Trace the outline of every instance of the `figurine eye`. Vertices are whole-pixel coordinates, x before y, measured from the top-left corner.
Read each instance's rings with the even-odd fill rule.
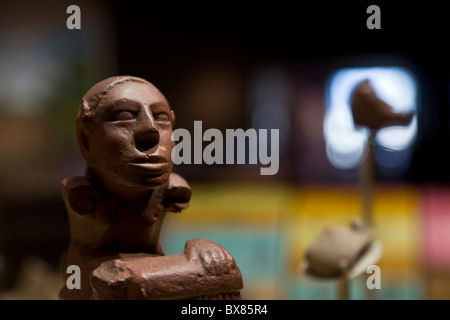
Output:
[[[131,120],[135,119],[137,115],[135,112],[129,111],[121,111],[117,113],[116,113],[113,118],[112,121],[124,121]]]
[[[157,121],[169,121],[170,119],[168,114],[164,112],[159,112],[161,113],[158,113],[154,115],[154,119]]]

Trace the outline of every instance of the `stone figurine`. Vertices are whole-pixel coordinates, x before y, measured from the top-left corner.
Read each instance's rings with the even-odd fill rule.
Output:
[[[348,226],[330,226],[324,229],[308,248],[306,252],[306,258],[308,262],[306,272],[311,275],[318,278],[335,278],[343,276],[343,273],[351,269],[358,263],[359,259],[365,255],[371,247],[371,245],[375,239],[375,233],[372,227],[360,220],[355,220]]]
[[[241,299],[240,291],[243,287],[241,272],[230,253],[220,245],[205,239],[193,239],[186,242],[183,253],[165,256],[159,238],[164,218],[168,212],[180,212],[189,206],[191,191],[189,184],[180,176],[172,172],[171,152],[175,144],[171,138],[175,115],[165,97],[155,86],[141,78],[128,76],[110,77],[94,85],[83,97],[76,121],[77,138],[81,153],[86,162],[85,176],[69,177],[62,181],[62,194],[68,212],[71,238],[63,266],[65,281],[71,275],[65,272],[70,265],[77,265],[81,271],[81,289],[69,289],[66,284],[60,291],[60,299]]]

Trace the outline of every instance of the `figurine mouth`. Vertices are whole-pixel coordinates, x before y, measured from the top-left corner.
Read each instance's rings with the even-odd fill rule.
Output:
[[[131,161],[132,164],[149,164],[147,163],[156,164],[166,163],[168,162],[165,158],[158,155],[144,155],[146,156],[139,157]]]
[[[159,156],[146,156],[148,157],[143,157],[129,163],[129,165],[135,168],[145,171],[145,173],[155,177],[161,176],[163,174],[167,171],[169,167],[169,163],[163,158]]]

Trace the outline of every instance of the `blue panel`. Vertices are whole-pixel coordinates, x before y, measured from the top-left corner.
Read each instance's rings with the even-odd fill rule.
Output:
[[[245,281],[252,281],[257,280],[264,281],[264,279],[277,277],[282,274],[284,269],[286,258],[285,252],[281,237],[272,229],[267,230],[263,229],[254,230],[217,227],[209,227],[208,229],[198,228],[187,228],[182,228],[172,229],[170,233],[165,234],[162,238],[163,247],[166,254],[179,253],[183,251],[185,242],[190,239],[199,238],[204,238],[214,241],[227,249],[232,254],[241,270]]]

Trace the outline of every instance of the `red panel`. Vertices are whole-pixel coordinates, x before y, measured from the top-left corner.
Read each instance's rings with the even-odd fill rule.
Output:
[[[424,234],[425,266],[433,268],[450,268],[450,187],[428,187],[424,189],[423,195],[424,217]]]

